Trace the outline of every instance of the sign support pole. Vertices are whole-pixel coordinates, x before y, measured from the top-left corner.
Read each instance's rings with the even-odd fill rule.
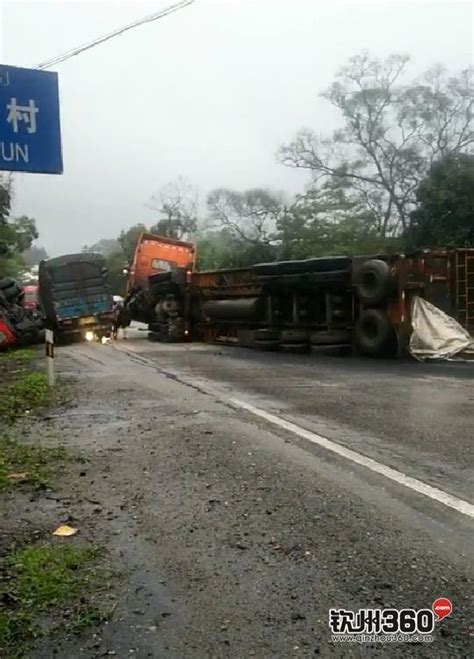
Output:
[[[46,366],[48,381],[48,385],[52,388],[55,384],[54,354],[54,335],[52,330],[46,329],[45,336],[46,362]]]

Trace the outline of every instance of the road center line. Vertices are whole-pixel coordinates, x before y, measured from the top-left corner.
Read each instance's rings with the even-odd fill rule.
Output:
[[[241,399],[228,399],[232,406],[242,409],[311,442],[366,468],[431,499],[445,505],[470,518],[474,518],[474,506],[437,488],[430,486],[397,470],[380,463],[373,459],[358,453],[339,444],[268,412],[242,400]]]

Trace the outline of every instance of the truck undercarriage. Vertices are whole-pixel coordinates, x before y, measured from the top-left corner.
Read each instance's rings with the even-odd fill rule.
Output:
[[[285,352],[307,352],[314,346],[331,346],[373,356],[404,354],[407,350],[411,333],[411,308],[414,297],[421,296],[458,320],[465,329],[474,333],[474,249],[428,250],[410,255],[363,257],[341,256],[258,264],[245,268],[214,271],[190,272],[188,267],[178,267],[148,277],[148,287],[138,286],[130,290],[126,305],[128,318],[149,324],[150,340],[163,341],[195,340],[209,342],[220,342],[266,350],[277,350]]]

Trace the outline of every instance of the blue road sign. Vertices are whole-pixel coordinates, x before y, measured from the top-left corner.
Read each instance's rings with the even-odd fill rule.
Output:
[[[63,173],[59,111],[58,77],[54,72],[0,65],[0,170],[59,174]]]

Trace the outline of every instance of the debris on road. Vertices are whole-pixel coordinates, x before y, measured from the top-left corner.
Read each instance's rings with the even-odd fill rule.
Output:
[[[7,474],[6,478],[10,480],[16,480],[18,481],[27,479],[29,476],[29,472],[26,471],[24,472],[11,473]]]
[[[420,297],[415,297],[412,306],[412,318],[413,332],[410,339],[410,353],[416,358],[422,360],[448,360],[465,351],[474,348],[474,342],[469,332],[460,325],[456,320],[428,301]]]
[[[52,534],[52,535],[62,537],[68,537],[74,535],[78,532],[78,529],[70,526],[68,525],[61,525],[55,529]]]

